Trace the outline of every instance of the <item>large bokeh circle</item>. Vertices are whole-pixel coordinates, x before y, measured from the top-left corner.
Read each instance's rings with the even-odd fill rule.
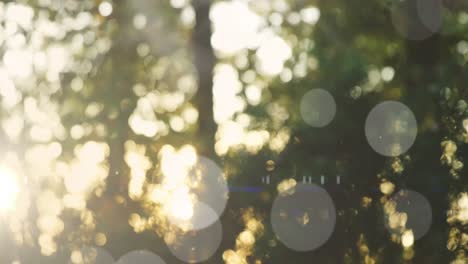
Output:
[[[398,156],[408,151],[415,141],[418,131],[416,118],[411,110],[405,105],[396,101],[385,101],[374,107],[368,115],[365,124],[365,134],[368,142],[375,151],[382,155],[391,157]]]
[[[149,251],[144,250],[141,250],[137,251],[133,251],[126,254],[119,259],[116,263],[117,264],[165,264],[165,263],[160,257],[153,253]]]
[[[439,31],[442,25],[442,0],[408,0],[404,1],[396,1],[392,9],[391,17],[393,25],[399,34],[410,40],[423,40],[428,38]]]
[[[325,244],[331,236],[334,230],[336,222],[336,211],[333,201],[326,190],[314,184],[298,184],[286,193],[278,195],[273,204],[271,212],[271,221],[273,230],[281,242],[290,249],[297,251],[310,251],[318,248]]]
[[[327,90],[321,89],[312,89],[305,94],[302,98],[300,105],[300,112],[304,122],[313,127],[317,127],[319,128],[327,126],[333,119],[336,113],[336,105],[335,101],[333,97]]]
[[[206,228],[200,230],[188,232],[177,236],[174,242],[167,245],[172,254],[180,260],[189,263],[197,263],[205,261],[212,257],[218,249],[222,240],[222,227],[221,222],[217,221]]]
[[[405,230],[411,230],[415,240],[422,238],[430,229],[432,222],[432,208],[426,197],[416,191],[408,190],[401,190],[393,195],[389,201],[395,205],[395,212],[392,214],[386,214],[386,228],[393,234],[401,235]],[[396,227],[390,223],[392,216],[396,214],[405,214],[406,222],[401,226]],[[393,219],[399,219],[398,217]]]

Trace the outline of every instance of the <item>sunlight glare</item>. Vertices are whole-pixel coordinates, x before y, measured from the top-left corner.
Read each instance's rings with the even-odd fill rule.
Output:
[[[171,145],[164,145],[161,150],[161,170],[164,176],[164,179],[162,185],[156,187],[152,194],[152,201],[163,204],[163,213],[177,222],[180,221],[188,221],[193,217],[194,211],[194,203],[193,198],[190,193],[190,185],[188,179],[189,170],[192,168],[197,161],[197,155],[194,147],[189,145],[184,145],[178,152]]]
[[[0,169],[0,212],[3,212],[11,210],[13,208],[16,201],[19,190],[19,185],[17,179],[17,177],[14,172],[7,168],[1,166]]]
[[[193,216],[194,212],[194,205],[188,194],[189,193],[186,193],[179,197],[172,197],[175,199],[171,199],[167,207],[169,216],[175,218],[175,220],[179,220],[186,221],[190,220]]]
[[[211,21],[212,19],[214,31],[211,40],[214,49],[226,55],[232,55],[244,49],[255,47],[258,41],[258,30],[263,27],[265,23],[264,19],[251,10],[247,4],[241,1],[222,1],[213,5],[210,14]],[[237,19],[242,16],[242,19]]]

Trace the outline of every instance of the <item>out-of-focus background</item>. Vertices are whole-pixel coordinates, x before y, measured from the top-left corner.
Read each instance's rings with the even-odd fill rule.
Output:
[[[23,264],[64,263],[135,264],[208,263],[244,264],[295,263],[441,263],[464,264],[468,262],[468,177],[465,163],[468,158],[468,2],[460,0],[157,0],[21,0],[0,2],[0,263]]]

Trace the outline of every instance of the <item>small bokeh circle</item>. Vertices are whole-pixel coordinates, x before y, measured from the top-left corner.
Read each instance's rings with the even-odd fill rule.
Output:
[[[137,251],[133,251],[126,254],[119,259],[116,263],[117,264],[165,264],[165,263],[160,257],[153,253],[149,251],[144,250],[141,250]]]
[[[336,210],[333,201],[326,190],[314,184],[298,184],[286,192],[279,194],[273,203],[271,214],[271,222],[273,230],[280,241],[287,247],[293,250],[302,252],[315,250],[325,244],[331,236],[334,230],[336,222]]]
[[[333,119],[336,113],[336,103],[333,97],[327,90],[321,89],[312,89],[305,94],[302,98],[300,105],[300,112],[304,122],[313,127],[317,127],[319,128],[327,126]]]
[[[396,1],[392,9],[391,15],[392,23],[399,34],[410,40],[423,40],[440,31],[442,24],[442,10],[443,12],[442,0],[407,0],[405,1]]]
[[[197,263],[205,261],[212,257],[218,249],[222,240],[222,227],[221,222],[217,221],[206,228],[200,230],[188,232],[177,236],[175,240],[167,245],[172,254],[178,259],[187,263]]]
[[[395,208],[395,211],[390,213],[386,213],[385,224],[390,233],[400,235],[407,230],[411,230],[415,240],[422,238],[430,229],[432,222],[432,208],[426,197],[416,191],[406,190],[401,190],[392,196],[389,202],[394,204],[392,204],[391,208]]]
[[[365,134],[368,142],[375,151],[382,155],[392,157],[398,156],[409,150],[414,143],[416,138],[418,129],[416,119],[412,111],[405,105],[396,101],[385,101],[374,107],[368,115],[365,124]]]

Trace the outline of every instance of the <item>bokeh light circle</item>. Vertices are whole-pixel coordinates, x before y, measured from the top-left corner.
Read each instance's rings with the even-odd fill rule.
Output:
[[[380,154],[385,156],[394,157],[406,152],[413,145],[416,138],[418,129],[416,119],[412,111],[405,105],[396,101],[385,101],[374,107],[368,115],[365,124],[365,134],[368,142],[373,149]]]
[[[180,260],[189,263],[198,263],[206,260],[213,256],[220,246],[222,239],[222,224],[217,220],[216,222],[204,229],[188,232],[177,236],[171,244],[167,245],[172,254]]]
[[[119,259],[116,263],[117,264],[165,264],[165,263],[160,257],[153,253],[145,250],[140,250],[138,251],[133,251],[126,254]]]
[[[115,263],[114,259],[110,253],[106,250],[102,248],[94,247],[84,247],[80,250],[81,256],[81,258],[79,263],[88,264],[97,264],[95,263],[104,264],[113,264]],[[74,264],[73,259],[73,253],[68,263],[70,264]]]
[[[417,0],[417,6],[418,16],[424,26],[432,32],[435,33],[439,32],[441,28],[443,20],[443,0]]]
[[[395,209],[395,211],[391,213],[386,213],[386,219],[385,224],[387,229],[393,234],[401,235],[406,230],[411,230],[415,240],[422,238],[430,229],[432,222],[432,208],[426,197],[416,191],[408,190],[401,190],[393,195],[389,201]]]
[[[331,236],[334,230],[336,222],[336,211],[333,201],[326,190],[314,184],[298,184],[290,189],[287,193],[282,193],[278,195],[273,204],[271,212],[271,221],[273,230],[281,242],[290,249],[301,252],[314,250],[326,243]]]
[[[442,4],[441,0],[407,0],[405,1],[397,1],[395,5],[393,6],[391,16],[392,22],[398,33],[410,40],[424,40],[440,30],[442,23]]]
[[[323,89],[312,89],[305,94],[302,98],[300,105],[300,112],[304,122],[313,127],[324,127],[328,125],[333,119],[336,113],[336,103],[332,95],[327,91]]]

